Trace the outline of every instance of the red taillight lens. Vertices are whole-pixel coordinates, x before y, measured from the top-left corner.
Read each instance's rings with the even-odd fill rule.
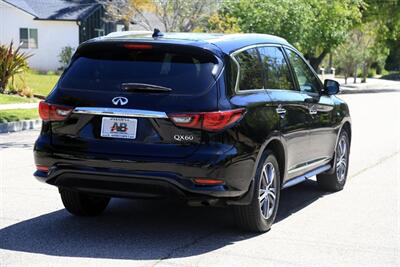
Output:
[[[229,110],[225,111],[207,112],[196,113],[178,114],[169,114],[169,118],[173,121],[175,125],[182,127],[201,129],[209,131],[218,131],[223,129],[231,125],[241,119],[244,113],[245,113],[245,109],[241,108],[242,109]]]
[[[128,49],[152,49],[153,47],[152,45],[148,44],[125,44],[122,46]]]
[[[71,112],[73,108],[64,106],[50,104],[42,100],[39,104],[39,114],[42,120],[45,121],[61,121],[66,119]]]

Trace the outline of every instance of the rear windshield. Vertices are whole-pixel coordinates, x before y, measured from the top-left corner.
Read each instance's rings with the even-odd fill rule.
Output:
[[[99,91],[121,91],[121,85],[124,83],[138,83],[147,84],[171,88],[173,94],[200,94],[206,91],[215,81],[212,71],[217,62],[211,55],[197,55],[178,52],[164,51],[157,49],[140,50],[120,49],[117,51],[105,51],[82,55],[73,61],[71,65],[65,73],[59,84],[60,88]]]

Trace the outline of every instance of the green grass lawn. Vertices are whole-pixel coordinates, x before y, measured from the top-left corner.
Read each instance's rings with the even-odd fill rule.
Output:
[[[0,94],[0,104],[7,104],[24,103],[31,103],[38,102],[38,99],[32,98],[23,97],[16,95],[10,95]]]
[[[39,118],[38,110],[36,109],[14,109],[10,110],[0,110],[0,123],[10,122],[13,121],[17,121],[35,119]]]
[[[43,96],[47,96],[58,80],[60,76],[61,75],[55,74],[41,74],[35,71],[31,70],[19,75],[15,77],[15,82],[16,88],[18,88],[23,87],[23,83],[20,76],[22,76],[22,77],[25,82],[26,86],[27,86],[32,89],[33,93],[39,95]]]

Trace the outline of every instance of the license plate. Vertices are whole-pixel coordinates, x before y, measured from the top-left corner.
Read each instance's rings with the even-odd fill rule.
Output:
[[[101,137],[117,138],[130,139],[134,139],[136,138],[137,126],[137,119],[130,118],[108,117],[103,117],[102,120],[101,133]]]

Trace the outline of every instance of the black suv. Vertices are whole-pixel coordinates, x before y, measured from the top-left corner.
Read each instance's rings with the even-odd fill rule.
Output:
[[[351,133],[349,110],[343,101],[334,96],[340,90],[337,82],[327,79],[323,85],[307,62],[293,46],[280,37],[258,34],[235,34],[231,35],[182,33],[155,33],[122,32],[91,40],[80,45],[67,68],[46,100],[40,103],[39,112],[43,122],[42,130],[35,144],[34,153],[37,170],[33,175],[40,180],[58,187],[64,206],[74,215],[98,215],[105,209],[111,197],[144,198],[178,197],[193,205],[233,205],[238,225],[252,231],[267,231],[276,217],[281,189],[294,185],[316,175],[318,183],[324,190],[335,191],[343,189],[347,174]]]

